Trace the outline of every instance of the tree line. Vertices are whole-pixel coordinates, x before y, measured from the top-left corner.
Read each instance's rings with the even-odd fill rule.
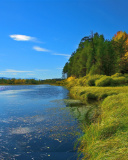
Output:
[[[85,76],[88,74],[92,75],[96,74],[103,75],[108,75],[108,76],[112,75],[116,73],[128,73],[128,35],[126,32],[118,31],[111,40],[106,40],[103,35],[99,35],[98,33],[92,34],[81,39],[81,40],[78,47],[75,52],[74,51],[68,61],[63,68],[63,74],[67,74],[68,77],[72,76],[76,77],[76,78]]]
[[[31,85],[38,84],[55,84],[63,79],[48,79],[42,80],[28,79],[20,79],[10,78],[12,79],[1,78],[0,80],[0,84],[2,84],[7,85],[5,84],[14,85],[29,85],[33,84]]]
[[[17,79],[13,78],[9,79],[1,78],[0,80],[0,84],[13,84],[11,85],[16,84],[24,84],[22,85],[29,84],[41,84],[41,80],[29,79]]]

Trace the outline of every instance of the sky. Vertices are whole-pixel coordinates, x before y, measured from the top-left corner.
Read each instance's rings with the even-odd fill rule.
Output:
[[[68,60],[70,56],[77,48],[82,38],[90,35],[93,30],[93,33],[97,32],[104,35],[105,39],[110,39],[119,31],[126,31],[128,34],[128,10],[127,12],[128,0],[0,0],[0,77],[17,78],[32,78],[41,79],[62,78],[62,70],[65,64]]]

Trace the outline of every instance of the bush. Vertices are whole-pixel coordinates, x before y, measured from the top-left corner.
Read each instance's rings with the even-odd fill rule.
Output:
[[[87,86],[87,76],[84,76],[82,79],[82,86]]]
[[[128,74],[126,74],[122,75],[126,78],[128,78]]]
[[[67,82],[69,82],[75,79],[76,78],[72,76],[67,78]]]
[[[115,74],[111,76],[112,78],[116,77],[120,77],[124,74],[120,73],[115,73]]]
[[[117,78],[113,78],[113,84],[116,85],[122,85],[127,83],[128,81],[128,79],[124,77],[119,77]]]
[[[67,88],[69,88],[69,89],[75,86],[76,82],[75,84],[75,80],[73,81],[71,81],[66,84]]]
[[[83,78],[78,78],[80,79],[76,79],[76,85],[79,86],[83,86],[84,85],[83,80]]]
[[[95,83],[96,85],[97,86],[112,86],[113,84],[113,79],[110,77],[108,76],[104,76],[98,80],[97,79]]]
[[[95,81],[101,78],[103,76],[101,75],[93,75],[95,76],[90,76],[87,81],[87,85],[90,86],[95,86]]]
[[[67,79],[63,81],[65,82],[61,84],[65,84],[68,88],[70,88],[74,86],[100,86],[100,87],[103,86],[103,87],[106,86],[114,86],[127,85],[128,83],[128,74],[124,74],[124,75],[121,73],[117,73],[111,76],[101,75],[91,75],[89,74],[86,76],[79,78],[76,79],[75,77],[70,77]]]

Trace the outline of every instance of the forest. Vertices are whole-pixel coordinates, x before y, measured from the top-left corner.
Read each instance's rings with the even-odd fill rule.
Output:
[[[113,39],[109,40],[105,39],[103,35],[99,35],[98,33],[93,34],[93,33],[89,36],[84,36],[86,37],[82,38],[75,52],[73,52],[67,63],[65,65],[63,69],[63,75],[67,75],[65,76],[68,77],[72,76],[77,78],[85,76],[89,74],[90,75],[94,75],[96,74],[101,75],[105,75],[110,76],[116,73],[128,73],[128,35],[127,33],[122,31],[118,31],[112,38]]]

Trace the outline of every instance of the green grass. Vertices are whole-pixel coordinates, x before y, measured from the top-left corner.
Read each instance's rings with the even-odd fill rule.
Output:
[[[128,85],[128,74],[124,74],[124,75],[120,73],[117,73],[111,76],[101,75],[88,75],[80,78],[74,79],[70,81],[65,80],[63,81],[62,81],[64,85],[66,85],[69,89],[75,86],[92,86],[103,87],[107,86],[105,87],[109,86],[107,87],[112,86],[124,86]]]
[[[91,125],[87,126],[84,127],[84,135],[79,139],[81,144],[80,143],[79,151],[83,153],[84,155],[83,159],[87,158],[91,160],[101,160],[124,160],[128,159],[128,105],[128,93],[123,93],[121,94],[115,95],[107,97],[103,102],[101,106],[101,109],[102,113],[97,123],[91,123]]]
[[[64,82],[70,91],[70,95],[72,98],[81,100],[85,104],[87,105],[86,113],[84,114],[85,118],[84,117],[85,121],[82,129],[84,134],[79,138],[79,146],[78,150],[83,156],[83,160],[87,159],[92,160],[124,160],[128,159],[128,85],[127,87],[128,81],[128,74],[123,75],[119,73],[112,76],[97,76],[99,75],[91,76],[87,76],[79,79],[75,79],[67,83],[65,79],[65,82]]]
[[[103,77],[97,80],[96,79],[95,85],[98,86],[102,86],[100,87],[105,86],[112,86],[113,84],[113,79],[109,76],[103,76]]]
[[[87,104],[91,102],[92,101],[99,101],[104,99],[109,96],[114,95],[116,95],[120,93],[128,93],[128,86],[112,87],[88,87],[74,86],[76,87],[72,87],[70,90],[70,94],[72,98],[79,99],[85,104]]]

